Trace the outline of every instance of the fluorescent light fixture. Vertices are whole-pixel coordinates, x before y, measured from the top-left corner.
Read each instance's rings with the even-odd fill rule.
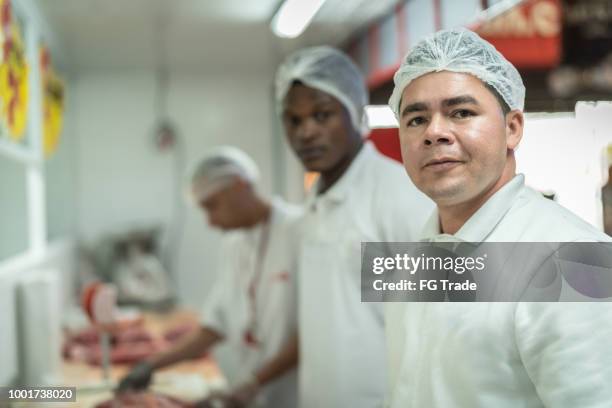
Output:
[[[323,4],[326,0],[285,0],[273,18],[271,24],[272,31],[279,37],[294,38],[298,36],[304,31]]]
[[[398,127],[398,123],[390,107],[386,105],[369,105],[365,107],[365,111],[368,121],[369,127],[373,129],[378,128],[394,128]]]

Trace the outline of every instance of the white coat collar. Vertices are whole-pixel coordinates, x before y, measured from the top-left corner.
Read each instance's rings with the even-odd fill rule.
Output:
[[[466,222],[454,235],[440,233],[439,216],[436,208],[425,225],[422,235],[424,241],[452,241],[481,242],[485,241],[487,237],[499,223],[514,203],[516,199],[524,188],[524,175],[518,174],[492,196]]]
[[[364,142],[362,148],[354,158],[348,168],[332,187],[327,190],[324,194],[318,195],[319,181],[314,184],[308,194],[306,201],[309,208],[317,202],[321,201],[325,201],[337,203],[341,203],[346,199],[348,192],[360,183],[359,177],[360,169],[364,167],[367,162],[375,155],[375,149],[370,142]]]

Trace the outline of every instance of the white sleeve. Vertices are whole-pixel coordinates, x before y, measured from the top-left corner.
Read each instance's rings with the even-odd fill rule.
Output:
[[[233,275],[229,269],[232,268],[226,263],[231,261],[231,257],[223,256],[228,253],[228,247],[231,243],[227,238],[223,240],[220,250],[219,263],[217,269],[217,278],[204,302],[200,316],[200,322],[202,326],[210,328],[222,335],[227,335],[229,329],[228,322],[228,312],[232,296],[231,293],[231,280]]]
[[[227,309],[225,303],[228,296],[225,282],[220,276],[215,283],[204,303],[200,318],[201,326],[212,329],[222,335],[226,335],[228,327],[227,326]]]
[[[584,408],[609,407],[612,400],[612,303],[521,303],[517,306],[516,317],[516,340],[523,363],[544,405],[550,408],[566,408],[580,407]]]

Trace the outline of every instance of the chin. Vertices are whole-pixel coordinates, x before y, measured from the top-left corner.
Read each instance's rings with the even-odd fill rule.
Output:
[[[451,205],[462,201],[465,194],[465,187],[458,183],[440,183],[433,186],[427,186],[421,190],[437,204]]]
[[[329,167],[324,164],[326,163],[322,163],[322,162],[318,160],[316,161],[302,162],[303,167],[309,172],[317,172],[321,173],[326,171]]]

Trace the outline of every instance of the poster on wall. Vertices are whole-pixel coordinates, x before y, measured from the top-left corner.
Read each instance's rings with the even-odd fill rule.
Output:
[[[49,50],[45,45],[40,46],[40,59],[41,81],[43,89],[43,96],[42,100],[43,106],[43,148],[45,157],[50,157],[56,150],[59,144],[63,123],[64,101],[64,84],[60,77],[55,72],[51,63],[51,58]]]
[[[511,62],[518,68],[535,69],[548,69],[556,67],[560,63],[562,52],[562,8],[560,0],[526,0],[510,10],[480,25],[472,28],[480,35],[492,44]]]
[[[28,104],[28,67],[21,21],[16,14],[10,0],[0,0],[0,139],[13,141],[21,144],[25,144]]]

